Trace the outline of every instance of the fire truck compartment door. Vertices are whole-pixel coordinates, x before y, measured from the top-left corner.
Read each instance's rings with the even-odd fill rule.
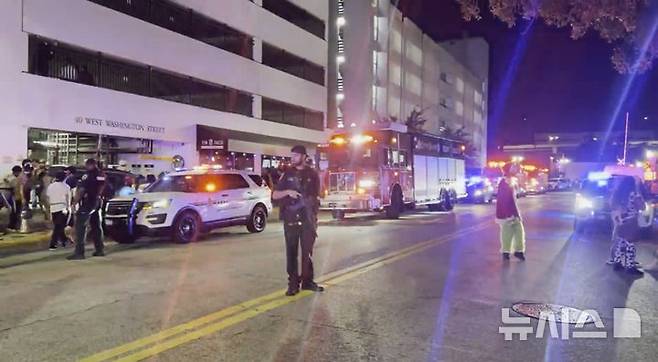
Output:
[[[465,165],[465,161],[460,159],[461,160],[456,160],[456,181],[455,190],[458,195],[462,195],[466,194],[466,188]]]
[[[417,202],[421,202],[427,199],[428,189],[428,169],[427,165],[428,157],[420,155],[414,155],[414,197]]]
[[[427,164],[427,171],[428,179],[427,183],[428,187],[428,198],[431,200],[438,200],[440,197],[439,169],[439,162],[438,158],[434,157],[428,157]]]

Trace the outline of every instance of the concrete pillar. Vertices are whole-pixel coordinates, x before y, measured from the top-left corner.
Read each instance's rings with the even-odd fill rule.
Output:
[[[255,38],[253,38],[253,59],[257,62],[261,63],[262,61],[262,47],[263,43],[261,39]]]
[[[262,154],[260,153],[255,153],[254,156],[254,172],[258,174],[261,174],[262,172]]]
[[[262,96],[254,95],[253,97],[252,110],[253,118],[262,119]]]

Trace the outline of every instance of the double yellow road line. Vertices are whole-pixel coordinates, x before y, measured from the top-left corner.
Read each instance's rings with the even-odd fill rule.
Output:
[[[272,310],[313,295],[313,292],[304,291],[290,298],[283,295],[286,290],[282,289],[258,298],[235,305],[174,327],[169,328],[152,335],[96,354],[81,360],[82,362],[119,361],[140,361],[222,330]],[[327,286],[331,287],[383,266],[464,235],[476,232],[491,226],[492,222],[486,221],[443,236],[439,238],[426,241],[344,269],[330,273],[318,280]]]

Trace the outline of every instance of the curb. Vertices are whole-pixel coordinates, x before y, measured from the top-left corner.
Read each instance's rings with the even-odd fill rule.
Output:
[[[44,231],[39,231],[28,234],[6,234],[0,237],[0,257],[12,255],[20,253],[41,250],[47,248],[50,238],[51,230],[42,230]]]

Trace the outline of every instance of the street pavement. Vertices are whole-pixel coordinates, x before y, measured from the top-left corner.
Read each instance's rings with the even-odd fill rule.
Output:
[[[315,251],[316,276],[328,287],[323,294],[302,293],[292,298],[283,296],[286,280],[281,224],[271,223],[263,234],[249,234],[241,227],[216,232],[191,245],[177,245],[159,239],[128,246],[111,246],[107,257],[75,262],[63,261],[63,255],[14,256],[0,261],[0,361],[138,361],[501,361],[518,360],[577,361],[654,361],[658,347],[657,272],[648,272],[643,278],[634,278],[605,265],[610,241],[606,234],[593,231],[580,236],[572,235],[572,193],[559,193],[520,199],[528,240],[527,261],[501,261],[493,205],[459,205],[453,213],[430,212],[420,208],[404,214],[400,220],[386,220],[377,215],[360,215],[341,221],[322,219]],[[531,333],[526,340],[507,341],[499,331],[502,310],[519,301],[558,304],[597,311],[605,327],[601,329],[590,323],[582,331],[606,331],[607,338],[573,339],[558,326],[561,338],[551,338],[547,323],[543,339]],[[642,319],[640,339],[613,339],[613,311],[615,307],[634,308]],[[638,259],[645,265],[653,264],[654,241],[638,242]],[[532,331],[538,330],[537,320],[531,320]]]

